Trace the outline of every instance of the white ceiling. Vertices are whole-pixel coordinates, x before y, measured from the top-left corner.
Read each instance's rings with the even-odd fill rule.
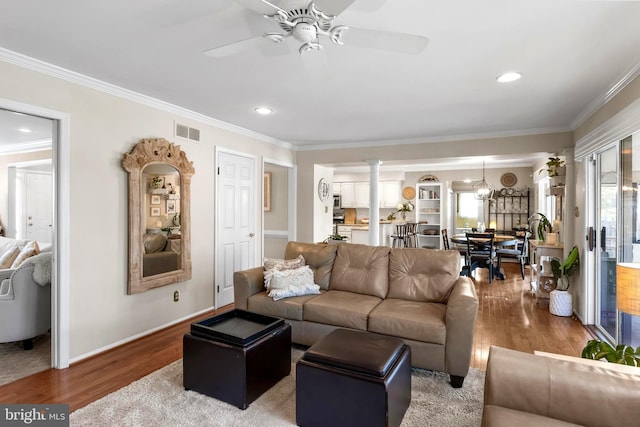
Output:
[[[0,0],[0,47],[199,112],[211,117],[294,145],[300,149],[357,143],[416,141],[572,130],[624,76],[635,76],[640,66],[640,2],[546,0],[534,1],[505,0],[477,1],[358,0],[338,16],[334,23],[379,30],[398,31],[427,37],[430,45],[419,55],[410,55],[350,46],[339,46],[323,41],[330,78],[323,78],[305,69],[294,42],[288,54],[268,57],[272,43],[265,39],[263,48],[254,48],[225,58],[211,58],[202,51],[278,29],[278,25],[239,4],[250,0],[114,0],[108,2],[31,0]],[[525,77],[513,84],[497,84],[496,75],[509,70],[521,71]],[[271,116],[258,116],[252,109],[265,104],[275,109]],[[316,0],[318,8],[330,7],[337,0]],[[284,7],[292,0],[272,1]],[[304,7],[306,0],[293,2]]]

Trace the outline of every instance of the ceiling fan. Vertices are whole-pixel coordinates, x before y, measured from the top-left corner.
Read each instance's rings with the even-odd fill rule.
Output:
[[[305,6],[301,5],[301,1],[284,0],[234,0],[249,9],[261,14],[265,18],[278,24],[281,32],[268,32],[263,35],[235,42],[204,51],[206,55],[214,57],[225,57],[255,47],[260,47],[266,40],[280,45],[285,39],[293,38],[300,44],[298,50],[301,55],[311,51],[319,51],[323,49],[322,37],[337,45],[344,44],[410,54],[419,54],[428,43],[427,37],[403,33],[357,28],[346,25],[335,25],[334,21],[340,13],[352,4],[356,0],[315,0]],[[370,8],[372,3],[381,4],[385,0],[365,0]]]

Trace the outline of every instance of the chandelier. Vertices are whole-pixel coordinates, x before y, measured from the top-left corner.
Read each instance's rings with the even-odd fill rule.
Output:
[[[485,164],[483,160],[483,172],[482,181],[473,185],[473,189],[477,200],[486,200],[491,198],[494,190],[492,186],[487,183],[485,179]]]

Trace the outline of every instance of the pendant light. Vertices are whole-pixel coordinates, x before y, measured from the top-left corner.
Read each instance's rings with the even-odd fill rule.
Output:
[[[485,164],[483,160],[483,172],[482,181],[478,183],[473,185],[473,189],[477,200],[486,200],[491,198],[493,194],[493,187],[486,182],[485,177]]]

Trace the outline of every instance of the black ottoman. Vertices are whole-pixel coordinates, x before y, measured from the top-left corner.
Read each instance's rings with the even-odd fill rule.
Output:
[[[309,348],[298,362],[296,369],[296,422],[301,427],[325,426],[399,426],[411,401],[411,348],[400,339],[371,333],[342,329],[337,329]]]

